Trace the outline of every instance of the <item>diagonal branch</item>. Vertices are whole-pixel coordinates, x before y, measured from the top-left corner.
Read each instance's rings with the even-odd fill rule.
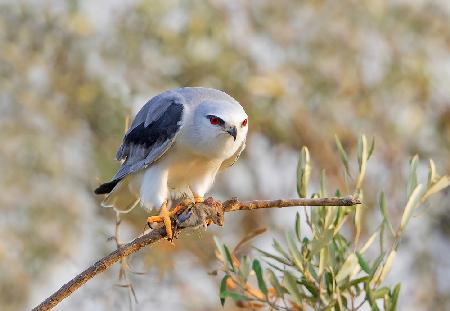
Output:
[[[174,225],[178,231],[188,228],[195,228],[201,226],[206,226],[209,222],[223,227],[224,219],[224,212],[229,212],[241,210],[249,210],[265,208],[278,208],[294,206],[351,206],[362,203],[358,200],[350,196],[349,197],[339,198],[294,199],[270,200],[258,200],[243,202],[239,202],[236,198],[223,202],[209,198],[203,203],[192,204],[181,213],[177,217],[174,221]],[[61,288],[32,310],[37,311],[50,310],[64,299],[69,296],[84,284],[98,274],[106,270],[121,259],[134,253],[146,246],[165,238],[166,234],[164,226],[139,237],[128,243],[122,245],[116,250],[99,260],[65,284]]]

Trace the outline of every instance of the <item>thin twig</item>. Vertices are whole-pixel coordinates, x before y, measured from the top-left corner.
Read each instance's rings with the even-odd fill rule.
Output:
[[[242,210],[249,210],[265,208],[277,208],[293,206],[352,206],[360,203],[359,200],[349,197],[342,198],[330,198],[274,200],[259,200],[244,202],[240,202],[236,199],[229,200],[222,203],[209,197],[204,203],[197,203],[190,206],[183,211],[174,221],[174,225],[178,231],[187,228],[193,228],[201,226],[205,226],[211,222],[219,226],[223,226],[223,216],[224,212],[228,212]],[[39,305],[32,310],[37,311],[50,310],[92,278],[111,267],[114,264],[124,258],[138,251],[142,248],[158,241],[166,237],[165,227],[161,227],[139,237],[128,243],[120,245],[120,247],[106,256],[102,258],[68,282]]]

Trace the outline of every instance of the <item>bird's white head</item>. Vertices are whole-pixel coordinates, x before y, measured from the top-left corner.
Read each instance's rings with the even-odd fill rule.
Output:
[[[247,115],[241,105],[236,100],[206,100],[197,106],[194,114],[193,125],[195,129],[196,143],[197,152],[207,156],[226,159],[232,156],[240,147],[246,138],[249,124]]]

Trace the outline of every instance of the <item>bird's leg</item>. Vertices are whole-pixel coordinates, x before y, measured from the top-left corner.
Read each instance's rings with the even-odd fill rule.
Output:
[[[184,211],[187,207],[191,205],[191,204],[202,203],[204,202],[204,197],[198,196],[199,195],[194,195],[194,200],[189,199],[185,199],[181,201],[176,205],[174,209],[172,209],[169,213],[170,217],[172,218]]]
[[[172,240],[173,236],[171,221],[171,216],[168,210],[167,206],[167,202],[166,200],[161,207],[160,214],[159,216],[151,216],[147,218],[147,222],[150,226],[151,223],[158,222],[163,222],[165,226],[166,232],[166,234],[169,240]]]

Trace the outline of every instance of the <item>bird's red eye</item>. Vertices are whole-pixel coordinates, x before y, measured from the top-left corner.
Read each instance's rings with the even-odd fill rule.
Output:
[[[244,121],[243,119],[242,126],[243,127],[245,127],[247,124],[248,120],[246,118]]]
[[[218,125],[220,123],[220,119],[217,117],[211,117],[210,119],[210,123],[214,125]]]

